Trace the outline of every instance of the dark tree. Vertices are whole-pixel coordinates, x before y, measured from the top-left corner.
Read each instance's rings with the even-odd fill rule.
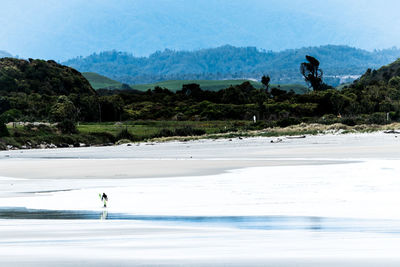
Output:
[[[192,84],[183,84],[182,86],[182,90],[179,92],[182,94],[193,99],[201,101],[204,94],[204,92],[200,87],[200,85],[195,83],[190,83]]]
[[[263,75],[261,81],[261,82],[265,87],[266,91],[268,91],[269,87],[270,80],[270,76],[268,74],[267,76]]]
[[[5,137],[9,136],[9,133],[6,125],[3,119],[1,117],[0,119],[0,137]]]
[[[64,120],[60,122],[57,124],[57,128],[63,133],[66,134],[74,134],[78,133],[75,122],[73,120],[69,119],[64,119]]]
[[[307,83],[312,87],[314,91],[321,91],[323,88],[323,81],[322,83],[323,72],[319,67],[320,63],[316,58],[306,55],[306,60],[309,62],[303,62],[300,67],[300,71],[304,78],[306,82]]]

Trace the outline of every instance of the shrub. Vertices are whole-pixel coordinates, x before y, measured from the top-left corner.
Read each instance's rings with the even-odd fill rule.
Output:
[[[157,133],[154,136],[153,134],[153,138],[167,137],[174,136],[198,136],[202,135],[206,133],[203,129],[193,128],[190,126],[186,126],[184,127],[175,129],[173,131],[167,128],[162,129]]]
[[[116,140],[126,139],[129,140],[134,141],[135,139],[134,135],[131,134],[128,129],[124,128],[126,129],[121,130],[116,136]]]
[[[178,136],[198,136],[202,135],[206,133],[203,129],[199,129],[193,128],[189,126],[185,126],[185,127],[175,129],[175,135]]]
[[[394,112],[390,112],[390,119],[393,120],[398,120],[400,117],[400,112],[398,111]]]
[[[22,118],[22,112],[20,110],[14,109],[12,109],[7,111],[2,114],[1,113],[0,120],[6,123],[14,121],[17,121],[21,116]]]
[[[112,133],[104,132],[95,132],[89,134],[90,138],[89,138],[91,142],[98,143],[113,143],[116,141],[114,135],[110,134]]]
[[[388,123],[387,118],[387,117],[386,113],[374,113],[369,116],[368,122],[372,124],[384,124]]]
[[[159,131],[159,132],[154,135],[153,134],[153,138],[167,137],[174,136],[174,132],[171,130],[167,128],[164,128]]]
[[[65,119],[57,124],[57,128],[64,134],[72,134],[77,133],[77,130],[75,122],[69,119]]]
[[[341,123],[349,126],[355,126],[357,123],[356,119],[353,117],[345,117],[341,119]]]
[[[321,124],[329,125],[332,124],[337,123],[341,120],[336,115],[332,114],[325,114],[325,115],[320,118],[319,118],[317,122]]]
[[[302,122],[299,119],[291,117],[287,118],[285,118],[281,119],[276,122],[278,126],[283,128],[284,127],[288,127],[288,126],[300,124]]]
[[[6,123],[0,122],[0,137],[6,137],[10,135],[6,125],[4,124]]]

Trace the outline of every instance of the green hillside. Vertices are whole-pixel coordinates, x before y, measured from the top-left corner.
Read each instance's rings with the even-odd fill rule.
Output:
[[[153,89],[156,87],[166,88],[174,92],[182,89],[182,85],[194,83],[199,84],[202,89],[210,91],[216,91],[228,88],[231,86],[239,85],[249,80],[241,79],[236,80],[171,80],[153,83],[145,84],[139,84],[131,85],[131,88],[140,91],[146,91],[149,89]],[[89,81],[89,82],[94,89],[122,89],[123,84],[117,81],[111,79],[105,76],[92,72],[85,72],[81,74]],[[283,85],[271,85],[271,87],[278,87],[283,90],[288,91],[292,90],[298,93],[303,93],[307,91],[307,87],[303,85],[297,84],[285,84]],[[254,81],[249,81],[254,87],[259,89],[262,88],[262,83]]]
[[[392,86],[396,84],[395,88],[396,87],[400,78],[400,59],[399,59],[388,65],[384,66],[377,70],[373,70],[369,69],[367,71],[359,80],[358,84],[369,85],[377,84],[382,83],[386,83],[384,84],[391,83],[388,85]]]
[[[89,81],[89,82],[94,89],[106,88],[111,89],[120,89],[122,85],[120,82],[113,80],[105,76],[92,72],[85,72],[81,74]]]
[[[149,89],[152,89],[157,86],[168,89],[174,92],[181,89],[183,84],[198,83],[203,90],[216,91],[228,88],[231,86],[235,86],[241,84],[249,80],[242,80],[173,80],[160,82],[149,84],[143,84],[131,85],[131,87],[137,90],[141,91],[145,91]],[[286,84],[284,85],[279,85],[280,89],[287,91],[293,90],[298,93],[303,93],[307,91],[307,87],[303,85],[295,84]],[[262,88],[261,82],[249,81],[255,88]],[[271,87],[278,87],[278,85],[271,85]]]
[[[142,84],[132,85],[131,87],[138,90],[143,91],[150,89],[152,89],[157,86],[164,88],[167,88],[172,91],[176,91],[182,89],[182,85],[185,84],[198,83],[203,90],[216,91],[227,88],[232,85],[233,86],[241,84],[248,80],[170,80],[166,81],[148,84]],[[253,86],[257,88],[261,88],[261,83],[252,81],[250,81]]]

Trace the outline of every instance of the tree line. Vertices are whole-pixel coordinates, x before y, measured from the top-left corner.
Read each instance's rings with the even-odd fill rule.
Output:
[[[59,123],[60,129],[66,132],[73,132],[75,123],[80,121],[91,122],[138,120],[251,120],[254,115],[267,126],[285,126],[302,122],[310,122],[331,123],[340,122],[348,124],[369,123],[386,123],[388,115],[390,120],[398,120],[400,112],[400,60],[378,70],[369,70],[355,83],[340,90],[335,89],[323,83],[323,75],[318,59],[307,56],[306,61],[300,64],[300,72],[305,80],[310,86],[310,92],[303,94],[297,94],[293,91],[282,90],[278,87],[270,87],[269,83],[271,79],[266,74],[262,79],[265,88],[259,89],[255,88],[248,82],[218,91],[205,91],[197,84],[184,84],[181,90],[173,92],[165,88],[156,87],[143,92],[131,90],[102,90],[94,91],[80,73],[51,61],[26,61],[6,59],[0,60],[0,125],[13,121],[46,121]]]

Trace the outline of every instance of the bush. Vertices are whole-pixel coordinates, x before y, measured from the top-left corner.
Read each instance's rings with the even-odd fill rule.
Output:
[[[97,143],[113,143],[117,140],[114,139],[116,139],[113,134],[106,132],[95,132],[89,134],[90,138],[88,139],[92,142]]]
[[[400,117],[400,112],[398,111],[394,112],[390,112],[390,119],[393,120],[398,120]]]
[[[387,118],[387,117],[386,113],[374,113],[369,116],[368,122],[372,124],[384,124],[388,123]]]
[[[2,122],[0,122],[0,137],[6,137],[10,136],[9,132],[6,125]]]
[[[116,136],[116,140],[120,140],[125,139],[132,141],[138,140],[137,139],[133,134],[132,135],[126,127],[125,129],[121,130]]]
[[[175,129],[173,132],[172,130],[165,128],[160,130],[157,134],[153,135],[153,138],[167,137],[174,136],[198,136],[203,135],[206,133],[203,129],[193,128],[190,126],[186,126],[184,127]]]
[[[73,134],[78,132],[76,126],[75,122],[69,119],[65,119],[57,124],[57,128],[64,134]]]
[[[356,119],[353,117],[345,117],[341,119],[341,123],[346,125],[349,126],[355,126],[357,123]]]
[[[21,116],[22,118],[22,112],[20,110],[14,109],[12,109],[7,111],[2,114],[1,113],[0,120],[6,123],[14,121],[17,121]]]
[[[257,121],[256,123],[252,123],[242,128],[245,130],[260,130],[268,128],[271,128],[276,126],[276,122],[272,121]]]
[[[171,130],[167,128],[164,128],[159,131],[159,132],[154,135],[153,134],[153,138],[167,137],[174,136],[174,131]]]
[[[180,128],[175,129],[175,135],[178,136],[198,136],[202,135],[206,133],[203,129],[199,129],[193,128],[189,126],[184,126],[186,127]]]
[[[317,122],[321,124],[330,125],[336,123],[337,123],[342,120],[335,115],[333,114],[325,114],[325,115],[320,118],[319,118]]]
[[[288,126],[300,124],[302,122],[299,119],[291,117],[287,118],[285,118],[277,121],[277,126],[284,128],[282,127],[288,127]]]

